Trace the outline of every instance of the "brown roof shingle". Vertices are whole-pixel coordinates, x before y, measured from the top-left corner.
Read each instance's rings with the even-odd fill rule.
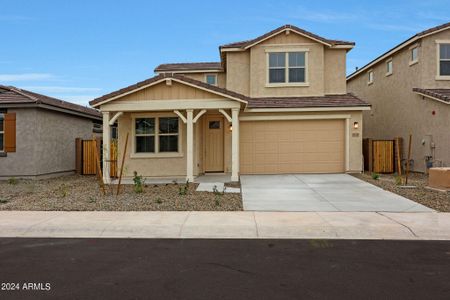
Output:
[[[253,39],[237,42],[222,45],[219,47],[220,49],[229,48],[244,48],[259,41],[263,40],[268,37],[280,31],[287,29],[291,29],[299,32],[305,35],[315,39],[331,45],[350,45],[352,46],[356,44],[353,42],[336,40],[328,39],[322,37],[307,31],[293,25],[288,24],[279,27],[273,30]]]
[[[430,96],[446,102],[450,104],[450,89],[427,89],[417,88],[413,88],[413,91],[421,94]]]
[[[161,64],[154,69],[155,72],[161,72],[182,71],[186,71],[207,70],[222,70],[222,66],[221,62],[198,62],[194,63],[175,63]]]
[[[318,107],[345,107],[370,106],[368,103],[351,94],[318,96],[308,97],[275,97],[253,98],[222,88],[205,83],[182,75],[177,74],[165,73],[145,80],[108,94],[90,101],[90,105],[98,105],[99,103],[109,99],[123,94],[166,78],[173,78],[192,85],[225,95],[247,102],[247,108],[295,108]]]
[[[25,90],[10,86],[0,85],[0,106],[3,104],[19,104],[24,105],[43,104],[63,109],[81,114],[86,115],[86,117],[93,117],[96,119],[102,119],[102,114],[97,110],[72,103],[51,97]]]
[[[316,96],[294,97],[272,97],[254,98],[250,98],[248,102],[248,108],[302,108],[325,107],[361,107],[370,106],[370,104],[358,98],[352,94],[345,94],[341,95],[334,95]]]

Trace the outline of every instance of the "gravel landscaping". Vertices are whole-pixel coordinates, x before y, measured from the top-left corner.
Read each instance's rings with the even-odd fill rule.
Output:
[[[0,181],[0,210],[41,210],[49,211],[53,210],[64,211],[193,211],[241,211],[243,207],[240,193],[226,193],[196,192],[195,190],[198,184],[189,184],[184,195],[185,184],[153,184],[145,185],[142,193],[135,193],[132,185],[123,185],[119,197],[114,196],[117,186],[106,187],[107,195],[103,197],[95,177],[91,176],[79,176],[73,175],[53,179],[36,181],[22,180]]]
[[[441,212],[450,212],[450,194],[431,190],[424,188],[427,186],[428,178],[427,174],[417,173],[411,173],[408,180],[408,185],[416,186],[416,188],[403,188],[396,184],[395,176],[390,174],[380,174],[378,179],[376,180],[372,178],[371,173],[366,173],[362,174],[353,174],[353,176],[382,188],[385,190],[395,193],[409,199]]]

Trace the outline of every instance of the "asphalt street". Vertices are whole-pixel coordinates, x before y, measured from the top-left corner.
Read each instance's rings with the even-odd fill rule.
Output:
[[[450,241],[381,241],[359,240],[253,240],[113,239],[37,239],[3,238],[0,242],[0,299],[242,299],[450,299]]]

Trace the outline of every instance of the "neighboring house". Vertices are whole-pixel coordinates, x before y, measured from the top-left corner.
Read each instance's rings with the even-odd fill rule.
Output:
[[[285,25],[252,40],[219,46],[221,62],[202,63],[163,64],[156,68],[157,76],[95,99],[89,103],[103,112],[104,132],[108,132],[107,127],[118,119],[119,153],[123,153],[125,141],[128,134],[130,142],[125,158],[124,176],[132,176],[134,171],[146,177],[168,177],[185,176],[191,181],[198,175],[209,172],[230,172],[232,181],[237,181],[240,174],[327,173],[360,172],[362,167],[362,111],[370,109],[367,103],[346,92],[346,53],[354,47],[355,43],[326,39],[291,25]],[[104,155],[105,181],[109,181],[108,172],[109,167],[108,156]],[[110,136],[104,133],[104,148],[108,148]]]
[[[0,179],[7,179],[11,177],[37,179],[73,173],[75,169],[75,141],[76,137],[88,139],[92,138],[95,123],[101,123],[101,114],[96,110],[13,87],[0,85]]]
[[[412,151],[413,167],[415,171],[426,171],[426,166],[450,166],[450,22],[419,33],[413,36],[356,71],[347,77],[347,89],[351,92],[369,102],[372,106],[372,111],[364,113],[364,127],[363,134],[364,138],[383,139],[392,139],[396,137],[402,137],[404,142],[403,155],[405,159],[408,146],[409,134],[412,134]]]

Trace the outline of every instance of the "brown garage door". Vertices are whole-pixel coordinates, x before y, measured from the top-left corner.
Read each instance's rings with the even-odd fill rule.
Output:
[[[345,120],[298,120],[293,121],[241,121],[240,138],[240,174],[272,174],[295,173],[335,173],[344,172],[345,142]]]

